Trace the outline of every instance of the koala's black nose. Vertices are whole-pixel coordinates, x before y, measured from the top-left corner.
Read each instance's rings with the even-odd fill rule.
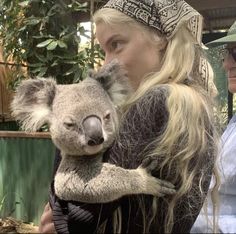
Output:
[[[89,146],[93,146],[102,144],[104,141],[103,133],[102,128],[102,123],[99,117],[95,116],[90,116],[85,119],[84,118],[83,125],[84,131],[87,139],[87,143]]]

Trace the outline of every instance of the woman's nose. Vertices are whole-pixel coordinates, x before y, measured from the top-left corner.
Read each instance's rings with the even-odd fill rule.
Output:
[[[115,57],[110,54],[106,54],[105,57],[104,61],[104,65],[105,65],[111,62],[114,58]]]

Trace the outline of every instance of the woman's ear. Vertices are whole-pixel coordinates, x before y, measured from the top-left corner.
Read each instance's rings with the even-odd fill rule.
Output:
[[[159,49],[162,53],[164,53],[167,47],[168,42],[166,38],[162,36],[161,38],[160,36],[160,40]]]

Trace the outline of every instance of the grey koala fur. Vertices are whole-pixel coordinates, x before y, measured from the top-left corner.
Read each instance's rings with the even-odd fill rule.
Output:
[[[56,195],[61,199],[78,201],[92,203],[102,203],[112,201],[125,195],[134,194],[149,194],[157,196],[162,196],[166,194],[173,194],[175,191],[171,183],[153,177],[146,169],[141,166],[136,169],[129,170],[107,163],[102,162],[103,152],[111,145],[115,138],[119,122],[118,112],[116,106],[122,104],[131,92],[124,70],[115,61],[97,72],[91,72],[85,80],[77,84],[65,85],[57,85],[54,79],[49,78],[45,79],[41,78],[25,80],[21,84],[17,89],[14,99],[11,106],[13,116],[21,123],[23,128],[27,131],[37,131],[43,124],[48,123],[52,139],[55,145],[61,150],[62,160],[56,173],[54,186]]]

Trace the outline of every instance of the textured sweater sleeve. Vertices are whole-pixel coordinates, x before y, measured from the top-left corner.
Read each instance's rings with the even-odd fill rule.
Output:
[[[119,138],[108,152],[110,162],[125,168],[137,168],[140,164],[145,156],[153,150],[156,145],[152,143],[164,132],[168,119],[168,112],[166,108],[166,99],[169,91],[163,87],[154,89],[146,95],[132,107],[130,111],[127,115],[123,125],[120,130]],[[198,154],[190,163],[193,168],[197,165],[198,171],[194,177],[192,186],[189,192],[179,199],[174,210],[174,223],[172,233],[189,233],[200,211],[208,191],[213,169],[214,160],[215,154],[212,140],[211,129],[211,123],[205,124],[209,127],[206,131],[210,133],[208,140],[208,149],[203,156],[204,160],[201,164],[198,164]],[[168,204],[166,198],[158,198],[158,213],[156,217],[156,220],[150,228],[150,233],[164,233],[164,222],[166,215]],[[150,196],[144,195],[143,198],[146,208],[147,215],[152,205]],[[171,182],[171,176],[166,178],[164,172],[162,176],[158,171],[152,174],[161,179],[170,180]],[[133,225],[130,229],[130,233],[133,230],[138,230],[140,223],[137,225]],[[155,156],[161,164],[163,158],[159,154]],[[202,192],[199,187],[200,179],[202,184]],[[135,216],[141,216],[139,209]],[[133,223],[139,222],[136,218]],[[175,171],[174,164],[173,166],[173,171]],[[137,200],[133,202],[137,204]]]
[[[154,145],[153,141],[157,139],[161,135],[165,128],[166,124],[168,120],[168,114],[165,103],[166,102],[167,90],[162,87],[153,89],[149,92],[132,106],[122,122],[123,124],[120,126],[119,135],[112,148],[111,148],[106,152],[105,157],[107,157],[109,162],[128,169],[134,169],[138,167],[142,162],[143,158],[154,149]]]

